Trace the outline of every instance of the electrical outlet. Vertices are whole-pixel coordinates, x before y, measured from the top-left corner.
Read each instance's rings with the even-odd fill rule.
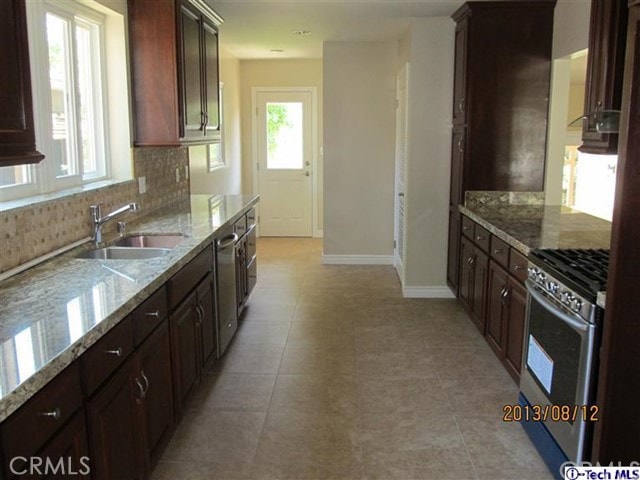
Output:
[[[179,183],[180,181],[180,170],[178,166],[175,171],[176,181],[176,183]]]
[[[140,176],[142,177],[138,177],[138,184],[139,194],[143,194],[146,193],[147,189],[146,182],[146,177],[144,176]]]

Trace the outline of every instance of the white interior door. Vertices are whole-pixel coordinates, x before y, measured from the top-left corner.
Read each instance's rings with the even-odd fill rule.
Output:
[[[396,158],[395,181],[395,216],[394,221],[395,227],[394,258],[394,262],[400,278],[403,282],[404,268],[405,232],[406,182],[407,160],[407,116],[408,110],[407,106],[408,98],[408,64],[405,65],[397,76],[397,98],[396,121]]]
[[[261,198],[260,203],[260,236],[277,236],[308,237],[312,236],[312,157],[313,153],[312,136],[312,93],[308,91],[280,92],[258,91],[256,95],[256,130],[258,187]]]

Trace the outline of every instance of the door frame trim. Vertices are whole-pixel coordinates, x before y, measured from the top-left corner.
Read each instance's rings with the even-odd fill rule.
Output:
[[[312,156],[311,160],[312,174],[312,238],[321,238],[324,232],[318,228],[318,170],[317,166],[318,162],[318,110],[317,87],[313,86],[305,87],[251,87],[252,137],[252,186],[254,194],[259,194],[259,182],[257,166],[258,161],[257,140],[257,97],[258,93],[311,93],[312,123],[311,127],[312,147]],[[260,236],[260,222],[257,222],[256,229],[257,236]],[[259,202],[256,206],[259,216],[259,209],[260,205]]]

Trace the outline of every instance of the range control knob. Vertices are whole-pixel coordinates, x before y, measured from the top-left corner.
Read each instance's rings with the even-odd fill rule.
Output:
[[[571,303],[575,298],[571,293],[567,291],[563,291],[562,293],[561,291],[560,299],[563,304],[570,305]]]
[[[546,287],[547,291],[553,294],[554,294],[558,293],[559,289],[559,284],[556,282],[550,281],[546,283]]]
[[[539,272],[536,277],[536,282],[539,284],[544,285],[546,279],[546,275],[542,272]]]
[[[571,308],[572,309],[579,312],[583,305],[583,303],[581,300],[574,297],[575,298],[572,298],[570,306]]]
[[[528,270],[528,276],[533,280],[535,280],[539,272],[539,269],[534,267],[529,267]]]

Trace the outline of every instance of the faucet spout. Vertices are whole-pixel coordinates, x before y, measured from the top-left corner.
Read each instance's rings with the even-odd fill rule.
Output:
[[[139,204],[132,202],[121,207],[102,217],[102,204],[92,205],[90,208],[93,224],[93,241],[97,244],[102,243],[102,234],[101,229],[104,224],[125,213],[130,212],[134,212],[139,210]]]

